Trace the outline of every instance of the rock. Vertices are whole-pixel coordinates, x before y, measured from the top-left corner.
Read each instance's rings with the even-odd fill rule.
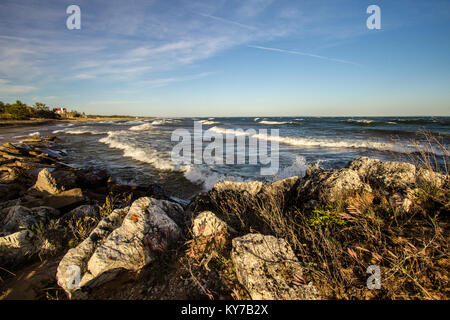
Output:
[[[25,261],[28,257],[30,255],[36,252],[36,248],[31,240],[31,236],[27,230],[21,230],[23,231],[16,232],[6,236],[0,237],[0,266],[4,266],[17,265]]]
[[[273,199],[279,203],[281,207],[290,206],[297,202],[297,186],[302,180],[296,176],[281,180],[272,183],[256,181],[248,182],[240,182],[226,181],[218,182],[209,192],[198,195],[192,200],[188,206],[186,211],[191,215],[198,212],[207,211],[217,212],[220,210],[234,210],[236,205],[240,206],[243,212],[246,212],[254,209],[254,204],[258,201],[269,201]]]
[[[60,214],[58,210],[50,207],[38,207],[30,209],[20,205],[16,205],[9,209],[9,211],[3,221],[3,225],[2,229],[7,232],[14,232],[18,231],[22,228],[30,228],[34,225],[40,222],[44,222],[53,219],[57,218]]]
[[[114,278],[119,272],[126,270],[134,272],[138,271],[153,260],[156,252],[165,251],[171,244],[182,236],[182,231],[166,212],[170,211],[177,212],[182,208],[177,204],[164,200],[157,200],[152,198],[145,197],[135,200],[127,212],[115,211],[108,217],[102,220],[89,237],[76,248],[70,250],[62,260],[58,268],[57,276],[59,285],[73,298],[84,297],[83,292],[84,288],[97,286]],[[67,282],[71,275],[68,268],[72,265],[78,266],[81,271],[80,290],[73,290]]]
[[[231,257],[236,269],[237,277],[239,281],[247,290],[253,300],[314,300],[320,298],[317,289],[311,283],[300,286],[293,285],[291,281],[294,274],[302,276],[302,269],[292,250],[286,241],[282,239],[278,239],[272,236],[265,236],[261,234],[249,234],[232,240],[232,250]]]
[[[75,173],[69,170],[61,169],[53,170],[45,169],[40,170],[35,185],[31,188],[45,194],[49,194],[54,195],[62,192],[66,190],[72,189],[77,187],[77,178]]]
[[[78,184],[84,187],[94,187],[105,184],[107,180],[107,175],[105,170],[82,170],[84,171],[79,171],[75,174],[77,174],[77,180]]]
[[[3,221],[3,225],[2,229],[7,232],[14,232],[18,231],[22,227],[27,228],[31,228],[32,226],[40,221],[40,217],[36,215],[29,209],[25,207],[19,205],[11,208],[8,214]]]
[[[63,191],[61,187],[58,186],[55,179],[49,170],[50,169],[44,168],[46,169],[43,169],[39,172],[37,180],[33,188],[39,191],[54,195],[59,193]]]
[[[416,171],[417,172],[416,176],[416,185],[422,187],[427,186],[427,187],[431,186],[434,187],[439,188],[443,187],[447,182],[448,184],[448,174],[447,176],[441,173],[436,172],[428,169],[421,168],[417,168]]]
[[[41,206],[45,206],[52,207],[56,209],[61,209],[78,203],[83,201],[84,197],[81,188],[76,188],[62,192],[55,195],[51,195],[45,196],[41,199],[36,199],[25,202],[23,202],[23,206],[25,206],[29,208],[34,207]]]
[[[31,209],[32,214],[37,217],[44,220],[48,220],[55,219],[59,218],[60,214],[60,211],[54,208],[46,206],[41,206],[39,207],[35,207]]]
[[[87,269],[87,263],[94,252],[103,242],[112,231],[119,227],[129,210],[129,206],[128,208],[114,210],[109,216],[101,220],[96,227],[86,239],[80,244],[76,248],[70,249],[59,263],[56,276],[59,285],[68,293],[69,297],[76,298],[82,298],[86,297],[86,293],[79,289],[84,288],[93,278]],[[72,271],[74,267],[80,269],[80,281],[79,286],[73,286],[70,281],[72,278]]]
[[[193,221],[192,226],[192,230],[194,238],[212,236],[222,234],[227,232],[227,224],[216,216],[215,214],[209,211],[205,211],[197,215]]]
[[[0,202],[3,202],[19,198],[21,193],[25,190],[24,186],[18,183],[6,184],[4,184],[0,183]]]
[[[362,180],[369,182],[372,187],[384,190],[401,190],[411,186],[416,183],[416,167],[411,164],[403,162],[399,162],[381,161],[377,159],[373,159],[366,157],[361,157],[348,163],[348,168],[356,171]]]
[[[351,169],[329,170],[323,170],[316,166],[309,167],[303,181],[299,186],[298,191],[298,199],[304,204],[312,200],[316,200],[325,204],[334,202],[346,196],[362,190],[371,191],[370,187],[362,182],[357,172]]]
[[[259,181],[245,182],[223,181],[222,181],[215,184],[213,189],[218,192],[230,191],[241,192],[247,192],[252,195],[256,195],[261,189],[263,187],[263,183]]]
[[[64,216],[60,219],[63,221],[83,219],[86,217],[97,218],[99,218],[99,207],[95,205],[83,205],[78,207],[63,215]]]

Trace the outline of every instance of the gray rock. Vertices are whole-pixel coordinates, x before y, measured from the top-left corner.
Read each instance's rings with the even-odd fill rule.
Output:
[[[263,183],[259,181],[243,182],[226,181],[222,181],[215,184],[213,189],[218,192],[231,191],[239,192],[241,193],[245,191],[252,195],[256,195],[261,189],[263,187]]]
[[[29,256],[36,252],[36,249],[29,233],[26,229],[18,232],[13,233],[6,236],[0,237],[0,266],[5,266],[16,265],[21,263],[25,261]]]
[[[138,271],[153,260],[157,252],[166,250],[173,242],[180,238],[182,234],[181,230],[166,212],[179,212],[181,207],[177,204],[162,200],[156,200],[152,198],[144,197],[133,202],[132,206],[126,211],[115,210],[110,216],[102,220],[87,239],[66,254],[59,265],[57,274],[58,284],[73,298],[85,298],[84,289],[90,287],[95,287],[112,279],[120,272],[124,270],[133,271]],[[71,276],[70,266],[77,266],[81,272],[79,289],[71,288],[69,281]]]
[[[63,191],[61,187],[57,185],[56,181],[49,169],[45,168],[46,169],[43,169],[39,172],[37,180],[35,184],[32,188],[41,192],[47,193],[53,195],[57,194]]]
[[[7,232],[14,232],[19,231],[21,227],[25,228],[29,228],[40,221],[40,217],[36,215],[29,209],[25,207],[19,205],[11,208],[8,213],[4,220],[2,229]]]
[[[119,227],[128,211],[129,207],[122,209],[116,209],[107,217],[101,220],[96,227],[84,241],[75,248],[69,250],[60,262],[57,271],[57,276],[58,284],[67,292],[70,298],[75,292],[74,298],[81,298],[85,297],[85,293],[81,290],[77,290],[77,287],[72,287],[70,281],[72,275],[71,268],[79,268],[80,272],[80,279],[79,288],[85,287],[87,283],[93,279],[93,278],[87,269],[87,263],[94,252],[104,241],[109,234],[118,227]]]
[[[39,206],[41,207],[36,207],[31,209],[32,214],[37,217],[38,217],[43,220],[47,220],[56,219],[60,216],[60,211],[54,208],[46,206]]]
[[[411,164],[403,162],[399,162],[381,161],[377,159],[373,159],[366,157],[361,157],[349,163],[348,168],[357,172],[361,179],[371,184],[371,186],[385,190],[388,189],[404,189],[414,184],[416,180],[416,167]]]
[[[96,205],[83,205],[78,207],[63,215],[64,216],[60,219],[63,221],[67,221],[72,219],[76,220],[85,218],[86,217],[95,218],[99,218],[99,207]]]
[[[308,168],[306,175],[299,187],[298,194],[299,194],[298,198],[304,203],[312,200],[316,200],[323,203],[331,203],[336,201],[347,195],[363,190],[371,191],[370,187],[362,182],[357,172],[351,169],[329,170],[322,170],[317,165]]]
[[[249,234],[232,240],[232,250],[231,257],[236,269],[237,277],[239,281],[248,291],[252,299],[257,300],[314,300],[320,298],[317,289],[311,283],[300,286],[292,284],[293,275],[297,275],[302,276],[302,269],[291,248],[285,240],[259,234]]]

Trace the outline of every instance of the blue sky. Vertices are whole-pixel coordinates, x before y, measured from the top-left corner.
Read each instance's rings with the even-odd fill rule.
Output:
[[[39,1],[1,0],[0,5],[0,100],[10,102],[19,99],[30,104],[39,101],[54,106],[65,106],[92,114],[121,114],[167,116],[286,116],[450,115],[450,2],[446,0],[415,1],[409,0],[369,1],[263,0],[93,1],[70,0]],[[67,30],[66,25],[66,9],[71,3],[81,7],[81,30]],[[381,30],[369,30],[366,26],[366,8],[373,3],[381,7]]]

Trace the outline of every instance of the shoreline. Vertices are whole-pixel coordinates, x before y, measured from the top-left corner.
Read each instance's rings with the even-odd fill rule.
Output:
[[[58,123],[72,123],[95,122],[105,121],[122,120],[145,119],[155,119],[158,117],[99,117],[95,118],[85,118],[77,119],[79,118],[63,119],[46,119],[40,120],[36,119],[28,120],[0,120],[0,131],[2,128],[15,127],[32,127]]]

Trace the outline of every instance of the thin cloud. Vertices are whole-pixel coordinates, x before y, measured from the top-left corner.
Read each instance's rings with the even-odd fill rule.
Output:
[[[270,47],[259,46],[253,45],[248,45],[248,47],[262,50],[273,51],[283,53],[299,55],[311,57],[320,59],[325,60],[332,61],[340,63],[348,64],[360,67],[362,67],[362,65],[360,64],[345,60],[327,57],[309,53],[293,50],[288,50]]]
[[[34,86],[18,85],[10,84],[9,85],[10,81],[4,79],[0,79],[0,93],[5,95],[12,94],[20,94],[27,93],[36,89]]]
[[[205,17],[229,24],[235,25],[239,27],[251,30],[257,30],[258,28],[248,25],[244,24],[231,20],[219,17],[212,15],[201,13],[196,12],[196,14],[201,16]]]

